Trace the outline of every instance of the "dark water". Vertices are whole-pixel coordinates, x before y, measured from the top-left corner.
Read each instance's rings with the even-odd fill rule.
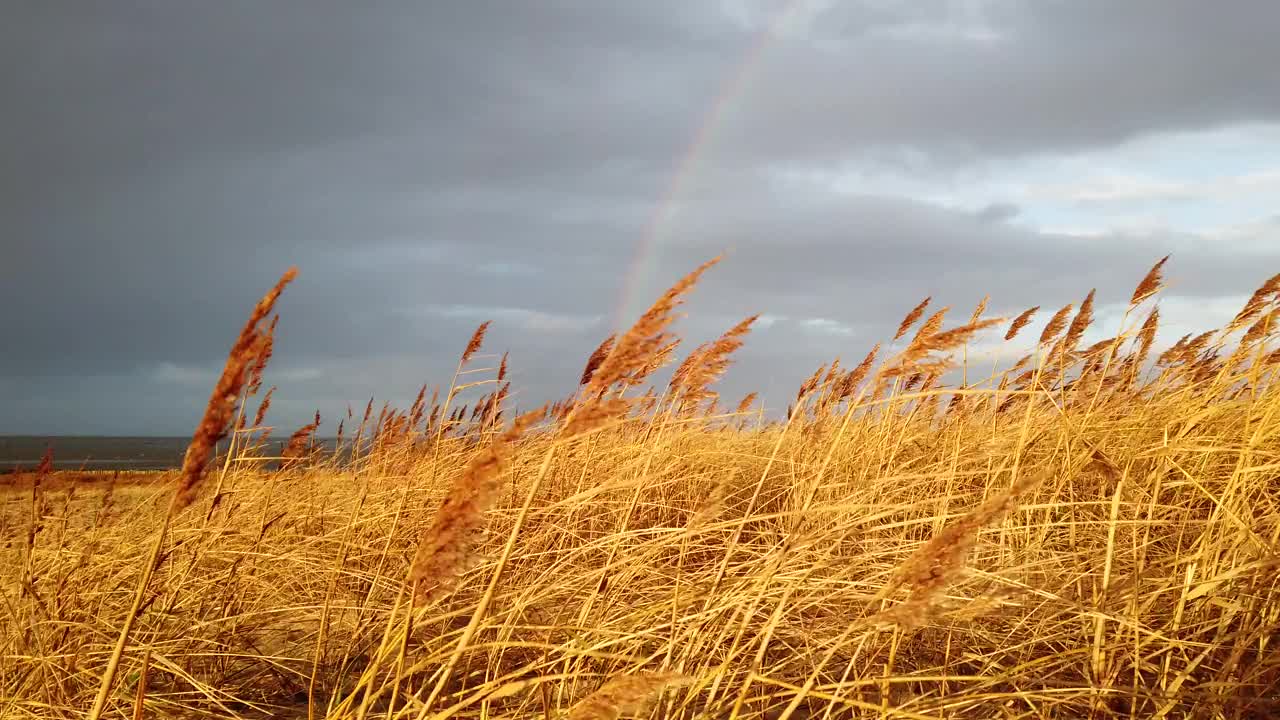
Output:
[[[47,446],[53,447],[55,469],[116,470],[156,470],[180,467],[190,437],[112,437],[90,436],[0,436],[0,472],[6,472],[16,466],[32,469],[37,465]],[[283,444],[284,440],[274,442],[263,452],[278,454]],[[319,445],[332,446],[331,440],[319,440]],[[219,449],[226,449],[224,442]]]

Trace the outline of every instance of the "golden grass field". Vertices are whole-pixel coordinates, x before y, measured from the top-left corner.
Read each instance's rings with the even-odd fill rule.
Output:
[[[1280,716],[1280,352],[1280,275],[1261,287],[1228,326],[1155,349],[1163,260],[1138,285],[1123,323],[1101,342],[1082,348],[1094,300],[1031,314],[1049,320],[1039,338],[1027,328],[1031,313],[1005,318],[919,306],[873,358],[822,368],[801,385],[785,421],[766,418],[752,398],[720,400],[713,389],[751,328],[750,318],[711,344],[681,352],[670,323],[711,262],[677,283],[633,326],[584,359],[583,384],[566,400],[517,418],[509,407],[506,361],[481,352],[487,325],[479,327],[450,382],[403,410],[374,408],[345,417],[338,459],[313,450],[314,425],[297,430],[283,458],[264,458],[263,370],[271,354],[273,304],[291,273],[257,305],[233,348],[181,471],[86,484],[39,467],[0,486],[4,616],[0,632],[0,716],[84,718],[240,717],[347,718],[1260,718]],[[999,366],[975,342],[1004,336],[1033,350],[1024,360]],[[671,380],[650,389],[655,371],[675,365]]]

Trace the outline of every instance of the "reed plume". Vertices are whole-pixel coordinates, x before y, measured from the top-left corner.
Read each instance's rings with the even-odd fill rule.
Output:
[[[653,374],[670,363],[675,354],[675,351],[682,342],[680,338],[675,338],[666,344],[658,348],[627,380],[627,385],[637,385],[642,383]]]
[[[483,321],[476,329],[468,342],[460,359],[459,367],[465,366],[480,349],[482,345],[491,321]]]
[[[1239,312],[1227,326],[1226,333],[1233,332],[1243,327],[1251,321],[1275,296],[1280,295],[1280,274],[1276,274],[1257,288]]]
[[[1066,318],[1071,313],[1074,308],[1074,303],[1069,303],[1054,314],[1043,329],[1038,341],[1038,346],[1045,346],[1057,339],[1067,322]]]
[[[1009,327],[1004,337],[1005,342],[1013,340],[1022,329],[1029,323],[1032,318],[1039,310],[1041,306],[1037,305],[1030,308],[1024,311],[1014,318]]]
[[[666,331],[674,320],[673,311],[684,303],[684,296],[691,291],[705,272],[720,261],[721,257],[716,257],[700,266],[685,276],[670,288],[637,320],[635,324],[616,340],[610,352],[600,363],[587,386],[589,395],[597,393],[617,383],[634,379],[634,375],[644,368],[663,347],[669,346],[674,338]]]
[[[880,343],[876,343],[859,364],[852,370],[841,378],[837,390],[837,400],[842,400],[852,397],[858,386],[868,375],[881,347]]]
[[[841,373],[841,358],[837,356],[827,369],[825,376],[820,383],[824,386],[830,386]]]
[[[44,451],[36,467],[34,482],[36,486],[39,486],[42,480],[47,477],[54,470],[54,449],[52,443],[47,443]]]
[[[421,387],[409,409],[409,429],[416,428],[424,416],[426,408],[425,409],[426,398],[425,393],[427,385],[424,383]]]
[[[985,295],[975,308],[969,320],[969,324],[976,323],[981,317],[986,310],[990,299],[990,295]]]
[[[982,320],[941,332],[937,332],[923,340],[922,345],[931,351],[943,351],[957,347],[966,342],[981,331],[1004,322],[1005,318],[992,318]]]
[[[250,371],[250,380],[248,386],[248,395],[255,395],[260,391],[264,371],[272,356],[273,352],[275,331],[279,320],[279,315],[275,314],[261,342],[261,347]]]
[[[1081,304],[1079,310],[1072,320],[1064,337],[1062,348],[1063,355],[1068,356],[1076,349],[1085,331],[1092,322],[1093,318],[1093,306],[1096,290],[1091,290]]]
[[[893,338],[895,342],[905,336],[908,331],[920,318],[932,299],[930,295],[909,311],[901,322]]]
[[[1156,361],[1156,365],[1163,366],[1171,365],[1178,360],[1187,344],[1193,336],[1189,333],[1182,337],[1158,356]]]
[[[811,376],[802,383],[797,393],[797,402],[814,391],[818,386],[822,377],[826,370],[826,366],[822,365]]]
[[[1090,359],[1095,359],[1100,356],[1119,339],[1114,337],[1110,337],[1096,342],[1080,352],[1080,357]]]
[[[941,328],[946,314],[950,308],[949,306],[944,306],[924,321],[913,337],[912,344],[916,344],[927,338],[932,336],[938,332]]]
[[[1146,299],[1159,292],[1163,285],[1162,268],[1170,258],[1170,255],[1166,255],[1153,266],[1136,287],[1130,299],[1130,307],[1136,306]]]
[[[52,472],[54,467],[54,452],[52,444],[46,444],[46,448],[35,468],[31,491],[31,519],[28,526],[26,547],[27,553],[27,566],[26,570],[28,574],[32,572],[31,565],[33,557],[36,536],[42,531],[47,510],[47,499],[41,488]],[[23,586],[24,595],[28,589]]]
[[[255,414],[253,425],[255,427],[261,426],[270,407],[272,398],[277,386],[271,386],[263,397]]]
[[[1183,347],[1174,361],[1189,364],[1194,363],[1205,349],[1216,332],[1211,330],[1197,335],[1188,341]]]
[[[612,397],[598,400],[581,406],[572,414],[564,428],[565,437],[572,437],[586,433],[599,428],[618,418],[626,415],[631,410],[631,402],[626,399],[618,397]]]
[[[707,344],[690,354],[674,373],[671,386],[678,394],[678,402],[682,404],[691,404],[699,402],[711,395],[709,387],[721,378],[731,365],[731,355],[741,347],[754,322],[758,319],[759,315],[752,315],[735,325],[713,342]]]
[[[883,614],[881,619],[890,620],[909,627],[917,625],[927,617],[942,590],[961,572],[981,530],[1002,518],[1017,505],[1019,498],[1042,481],[1043,474],[1023,477],[1009,488],[993,496],[955,522],[950,524],[922,546],[903,563],[880,594],[882,598],[903,587],[908,591],[908,598],[904,603]]]
[[[411,566],[408,579],[414,589],[413,600],[416,606],[437,601],[453,592],[463,574],[479,561],[477,549],[484,536],[486,514],[497,498],[499,487],[498,481],[507,466],[513,445],[533,423],[545,415],[545,407],[518,417],[509,429],[490,442],[488,446],[475,456],[456,479],[437,513],[433,522],[421,539]]]
[[[1275,328],[1280,320],[1280,308],[1258,316],[1258,317],[1241,338],[1240,344],[1242,348],[1248,348],[1262,340]]]
[[[944,308],[935,315],[937,323],[931,318],[911,342],[880,375],[884,380],[913,373],[930,374],[940,374],[948,368],[948,361],[944,359],[927,359],[930,354],[952,350],[968,341],[972,336],[985,329],[1004,322],[1004,318],[995,318],[984,320],[943,331],[938,331],[935,326],[941,322],[941,315],[947,310]],[[932,326],[933,330],[926,334],[922,331]]]
[[[281,455],[282,459],[281,469],[289,469],[299,465],[307,451],[314,433],[321,424],[320,411],[316,411],[313,422],[302,426],[291,435]]]
[[[194,433],[185,455],[178,482],[169,510],[171,515],[178,513],[194,500],[204,477],[206,467],[217,444],[226,434],[232,420],[236,403],[247,380],[247,367],[262,353],[265,335],[258,325],[272,310],[284,287],[297,276],[297,268],[290,268],[257,304],[230,351],[222,374],[216,383],[207,405],[205,413]]]
[[[1138,347],[1135,362],[1139,367],[1146,362],[1155,340],[1159,322],[1159,307],[1153,307],[1137,334]]]
[[[584,396],[592,399],[579,409],[586,410],[591,404],[590,413],[599,421],[602,398],[608,389],[619,383],[636,385],[665,362],[680,340],[666,331],[675,318],[673,314],[676,308],[683,304],[685,295],[692,290],[705,272],[720,261],[721,257],[716,257],[695,269],[672,286],[623,334],[616,339],[607,355],[600,362],[584,387]],[[607,407],[619,411],[622,406],[615,403]],[[580,424],[570,423],[570,427],[584,427]]]
[[[616,338],[616,334],[611,334],[591,353],[581,375],[580,384],[582,386],[588,385],[600,365],[611,351]]]

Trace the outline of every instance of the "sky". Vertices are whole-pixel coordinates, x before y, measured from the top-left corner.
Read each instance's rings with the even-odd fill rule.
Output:
[[[370,397],[407,407],[421,384],[448,385],[458,356],[478,322],[493,320],[480,367],[509,350],[516,402],[526,407],[570,393],[590,350],[696,264],[725,253],[692,296],[679,327],[690,349],[756,312],[763,315],[720,388],[727,404],[753,389],[780,409],[814,368],[838,356],[852,366],[926,294],[962,318],[988,293],[991,312],[1010,316],[1033,304],[1055,309],[1097,287],[1102,332],[1114,332],[1131,289],[1156,260],[1170,253],[1163,339],[1219,325],[1280,265],[1280,84],[1280,2],[1240,0],[1227,11],[1198,0],[729,0],[397,2],[192,0],[18,1],[0,4],[0,329],[0,434],[189,434],[249,308],[290,264],[301,274],[281,299],[276,351],[265,381],[277,386],[271,421],[291,429],[319,409],[328,426]]]

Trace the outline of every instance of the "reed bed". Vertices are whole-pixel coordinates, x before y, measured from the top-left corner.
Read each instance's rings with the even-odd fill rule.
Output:
[[[581,386],[558,402],[523,414],[510,407],[507,359],[485,354],[487,323],[466,344],[453,379],[402,410],[386,405],[342,417],[337,452],[320,452],[313,440],[322,418],[292,433],[284,458],[266,456],[270,391],[261,389],[276,325],[271,310],[293,271],[256,306],[232,350],[180,472],[125,485],[58,482],[46,463],[2,491],[0,717],[471,718],[1260,718],[1280,715],[1280,385],[1280,275],[1262,285],[1226,327],[1155,348],[1164,259],[1137,285],[1121,325],[1089,347],[1094,293],[1046,317],[1038,338],[1031,329],[1040,308],[989,318],[984,303],[959,325],[926,300],[910,311],[893,339],[847,370],[834,360],[803,381],[784,418],[766,415],[753,398],[723,403],[714,388],[749,335],[754,316],[682,356],[672,320],[712,261],[674,284],[631,328],[604,341],[585,363]],[[1001,340],[1031,345],[1025,358],[1005,364],[979,350]]]

